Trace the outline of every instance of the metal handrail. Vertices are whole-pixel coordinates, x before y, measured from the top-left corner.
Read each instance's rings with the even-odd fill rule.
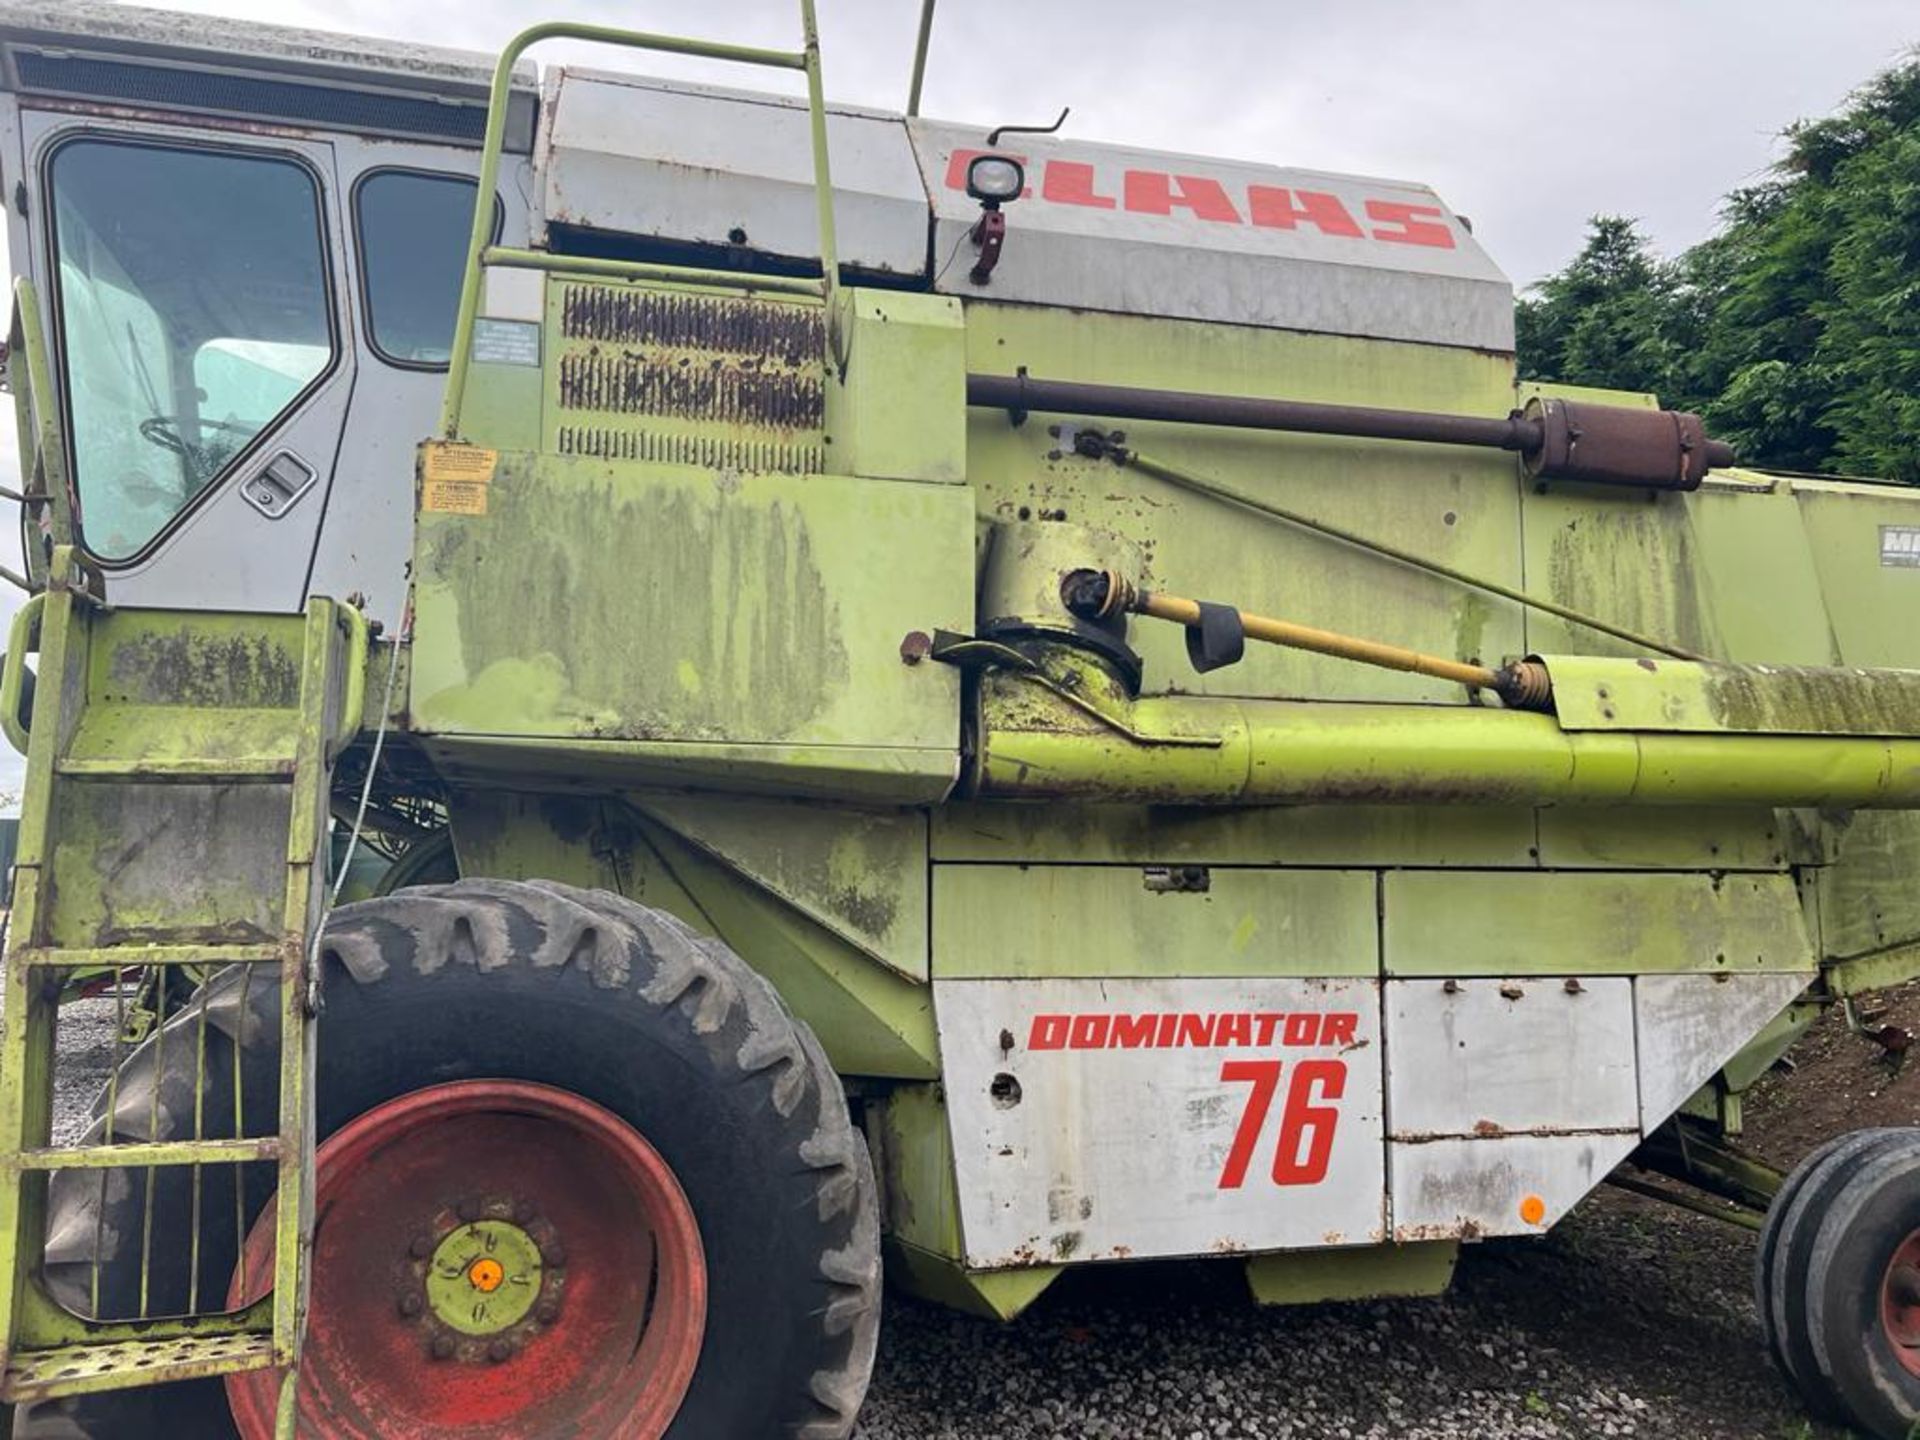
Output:
[[[489,261],[514,268],[579,269],[616,278],[693,280],[709,283],[749,284],[752,288],[818,294],[831,304],[838,275],[837,246],[814,0],[801,0],[803,49],[783,51],[566,22],[546,22],[519,33],[503,50],[493,76],[476,198],[439,432],[446,439],[456,439],[459,415],[470,369],[472,337],[477,316],[483,268]],[[806,74],[823,276],[817,281],[787,279],[776,285],[767,278],[646,264],[600,260],[563,263],[566,258],[490,245],[513,68],[530,46],[555,37],[772,68],[797,70]]]

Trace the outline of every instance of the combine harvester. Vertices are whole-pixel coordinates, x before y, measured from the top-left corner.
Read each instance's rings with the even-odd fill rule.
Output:
[[[1011,1318],[1068,1267],[1177,1256],[1238,1267],[1265,1304],[1441,1291],[1463,1243],[1544,1233],[1610,1174],[1757,1229],[1766,1338],[1811,1408],[1892,1438],[1920,1411],[1920,1137],[1850,1135],[1782,1181],[1736,1149],[1743,1094],[1823,1008],[1920,972],[1920,495],[1883,485],[1758,474],[1653,397],[1515,384],[1512,290],[1460,219],[1423,186],[1104,147],[1074,138],[827,106],[810,4],[791,53],[560,24],[528,30],[490,73],[461,55],[70,0],[0,11],[0,164],[16,293],[8,373],[21,424],[27,587],[0,678],[0,725],[29,758],[0,1052],[0,1391],[33,1436],[840,1438],[861,1406],[880,1322],[881,1284]],[[804,101],[521,61],[556,36],[802,72]],[[111,995],[123,1042],[87,1134],[55,1143],[52,1076],[63,1000]]]

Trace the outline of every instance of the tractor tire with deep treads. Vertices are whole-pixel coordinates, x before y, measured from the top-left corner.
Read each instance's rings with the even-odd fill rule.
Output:
[[[1854,1131],[1815,1151],[1788,1178],[1770,1210],[1759,1261],[1766,1266],[1764,1305],[1769,1319],[1764,1327],[1775,1359],[1805,1406],[1816,1418],[1838,1421],[1845,1415],[1842,1400],[1818,1362],[1808,1324],[1806,1300],[1815,1236],[1835,1192],[1884,1146],[1897,1140],[1903,1132],[1887,1129]]]
[[[342,907],[328,920],[316,1100],[321,1140],[383,1105],[428,1087],[501,1079],[566,1092],[621,1120],[669,1167],[697,1224],[707,1290],[696,1364],[666,1435],[674,1440],[753,1435],[835,1440],[850,1433],[872,1367],[880,1308],[879,1220],[871,1161],[825,1053],[770,986],[721,943],[623,898],[551,884],[466,880]],[[205,1004],[205,1115],[232,1115],[233,1042],[239,1036],[249,1133],[272,1132],[277,1060],[276,988],[230,970],[127,1060],[119,1079],[116,1138],[135,1140],[190,1124],[200,1007]],[[101,1314],[136,1313],[145,1192],[140,1173],[57,1176],[50,1201],[48,1280],[71,1306],[87,1308],[96,1248],[101,1262]],[[21,1433],[37,1437],[232,1436],[237,1430],[219,1381],[59,1401],[21,1421]],[[179,1225],[189,1213],[184,1173],[156,1184],[150,1306],[155,1314],[185,1307],[189,1262]],[[231,1191],[203,1196],[201,1300],[226,1293],[238,1252]],[[267,1195],[246,1196],[247,1212],[258,1215]],[[574,1247],[565,1264],[592,1263]]]
[[[1805,1301],[1806,1327],[1820,1372],[1838,1400],[1845,1420],[1859,1432],[1885,1440],[1909,1440],[1920,1417],[1920,1131],[1905,1129],[1874,1149],[1830,1195],[1811,1240]]]

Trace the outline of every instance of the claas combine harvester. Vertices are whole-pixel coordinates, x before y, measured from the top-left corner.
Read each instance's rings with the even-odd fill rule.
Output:
[[[1920,1410],[1920,1138],[1895,1130],[1839,1138],[1786,1180],[1739,1150],[1743,1094],[1822,1009],[1920,972],[1920,495],[1881,484],[1759,473],[1654,397],[1515,383],[1512,290],[1460,219],[1423,186],[1141,151],[825,104],[810,4],[792,52],[553,23],[525,32],[499,60],[72,0],[0,11],[0,162],[15,299],[8,371],[20,422],[26,576],[0,676],[0,725],[28,758],[0,1046],[0,1389],[21,1434],[96,1437],[844,1437],[876,1350],[882,1285],[1012,1318],[1068,1267],[1178,1257],[1241,1269],[1260,1303],[1437,1293],[1471,1242],[1544,1233],[1610,1174],[1756,1228],[1765,1339],[1812,1409],[1896,1437]],[[555,36],[797,72],[806,98],[691,86],[520,58]],[[117,1063],[82,1135],[53,1128],[61,1015],[111,1008]]]

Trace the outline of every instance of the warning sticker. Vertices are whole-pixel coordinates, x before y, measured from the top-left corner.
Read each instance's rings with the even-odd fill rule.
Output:
[[[499,456],[495,450],[464,444],[433,442],[426,445],[423,452],[421,510],[430,513],[485,515],[488,509],[488,491]]]
[[[1881,564],[1886,567],[1909,568],[1920,568],[1920,527],[1884,525],[1880,527],[1880,542]]]

